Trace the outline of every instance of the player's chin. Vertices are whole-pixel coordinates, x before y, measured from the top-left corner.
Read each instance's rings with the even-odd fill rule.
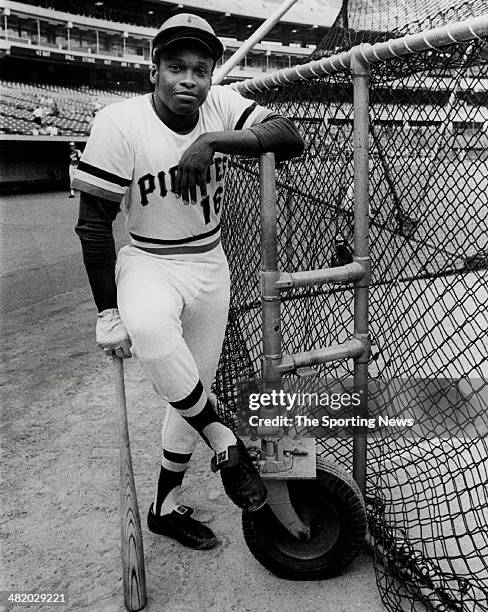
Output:
[[[175,100],[173,102],[173,112],[180,115],[191,115],[195,113],[198,109],[202,103],[200,99],[195,97],[185,96],[180,96]]]

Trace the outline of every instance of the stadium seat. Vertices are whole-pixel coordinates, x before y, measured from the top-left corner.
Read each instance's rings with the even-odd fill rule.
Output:
[[[133,92],[108,90],[91,88],[86,86],[74,87],[65,87],[49,85],[34,85],[11,81],[0,80],[0,129],[3,133],[31,135],[34,128],[39,127],[32,121],[33,111],[38,105],[45,106],[47,110],[43,122],[43,126],[52,125],[57,127],[60,133],[73,136],[86,135],[89,122],[93,111],[122,98],[137,95]],[[50,104],[41,103],[41,98],[47,98],[56,101],[59,112],[56,116],[50,114]]]

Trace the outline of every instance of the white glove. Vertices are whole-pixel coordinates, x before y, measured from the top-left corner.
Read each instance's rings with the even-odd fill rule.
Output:
[[[104,310],[97,315],[96,330],[96,342],[98,346],[104,350],[107,355],[115,355],[120,358],[128,358],[132,356],[130,351],[131,341],[126,328],[120,316],[118,309],[114,308]]]

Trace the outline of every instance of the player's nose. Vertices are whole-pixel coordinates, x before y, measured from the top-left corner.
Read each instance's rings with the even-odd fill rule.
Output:
[[[193,73],[193,71],[189,70],[188,70],[184,72],[180,81],[180,85],[181,85],[187,88],[194,88],[196,85]]]

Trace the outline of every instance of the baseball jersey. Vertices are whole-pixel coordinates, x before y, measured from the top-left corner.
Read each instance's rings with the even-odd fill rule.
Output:
[[[260,122],[273,111],[260,106],[226,86],[212,86],[205,101],[199,109],[199,119],[190,133],[182,134],[173,131],[159,118],[151,102],[151,93],[107,106],[97,114],[88,142],[76,171],[73,187],[111,201],[120,202],[126,215],[126,225],[134,245],[160,253],[204,252],[220,240],[220,218],[228,156],[217,152],[206,174],[207,195],[203,198],[197,186],[197,204],[186,204],[174,195],[174,185],[181,156],[201,134],[209,132],[245,129]]]
[[[77,149],[73,149],[75,150],[70,150],[70,165],[77,167],[80,159],[81,157],[81,152]]]

